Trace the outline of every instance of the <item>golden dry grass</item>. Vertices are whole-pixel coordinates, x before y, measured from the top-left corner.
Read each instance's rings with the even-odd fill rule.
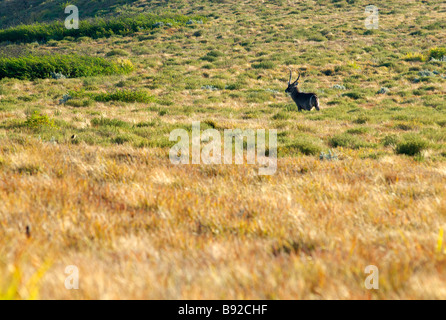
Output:
[[[34,54],[71,53],[103,57],[112,49],[126,50],[135,67],[133,74],[76,79],[21,81],[13,79],[0,79],[0,299],[446,299],[446,251],[442,231],[446,226],[446,105],[444,99],[446,65],[438,62],[404,60],[407,54],[426,54],[432,47],[444,45],[445,29],[427,26],[445,20],[446,10],[442,1],[376,1],[380,9],[380,30],[368,35],[363,27],[365,1],[301,1],[302,10],[293,7],[293,1],[243,2],[231,0],[215,2],[172,1],[168,3],[140,0],[137,8],[167,10],[165,5],[181,13],[217,14],[203,25],[141,32],[132,36],[93,39],[83,42],[68,40],[43,44],[1,44],[0,51],[25,49]],[[257,165],[173,166],[168,158],[170,130],[189,127],[196,120],[212,122],[221,133],[224,128],[278,129],[279,156],[277,172],[271,176],[259,176]],[[67,91],[111,92],[117,89],[146,90],[157,99],[149,104],[116,101],[103,103],[91,100],[85,107],[58,103]],[[288,66],[304,73],[301,88],[321,95],[321,112],[297,113],[289,97],[284,95]],[[387,137],[403,138],[413,134],[429,143],[424,152],[414,157],[395,154],[394,145],[384,143]],[[292,147],[306,138],[326,153],[331,147],[340,159],[336,161],[320,161],[318,152],[308,156]],[[27,128],[23,123],[35,109],[55,120],[58,128]],[[379,267],[379,290],[367,290],[364,285],[366,265]],[[79,290],[65,289],[65,268],[73,264],[79,268]],[[331,139],[340,134],[359,140],[358,145],[333,147]],[[276,63],[273,69],[255,69],[251,66],[263,59]],[[423,69],[436,70],[440,74],[415,81]],[[96,119],[124,121],[120,125],[93,125]],[[214,62],[201,59],[214,49],[222,53]],[[222,85],[217,91],[204,90],[203,85]],[[383,85],[391,89],[387,95],[376,94]],[[350,98],[343,93],[362,93],[359,99]],[[343,92],[332,88],[337,83],[348,87]],[[314,35],[327,37],[321,41],[307,40]],[[239,89],[223,89],[238,82]]]
[[[438,232],[445,222],[446,206],[444,183],[446,168],[435,168],[396,156],[389,156],[380,161],[356,159],[353,153],[336,162],[322,162],[312,157],[280,158],[277,174],[260,178],[252,166],[173,166],[164,152],[123,147],[111,149],[85,146],[62,146],[44,142],[24,147],[9,141],[2,141],[2,172],[0,176],[0,225],[3,235],[0,241],[0,251],[3,286],[10,284],[15,269],[23,273],[17,297],[26,298],[30,295],[27,279],[41,267],[49,264],[39,284],[39,298],[122,299],[126,298],[175,299],[227,298],[236,299],[388,298],[445,298],[444,279],[445,254],[436,251]],[[380,270],[380,290],[364,289],[364,267],[375,264]],[[78,265],[80,273],[80,290],[66,290],[64,268],[69,265]],[[26,236],[26,226],[30,226],[30,236]]]

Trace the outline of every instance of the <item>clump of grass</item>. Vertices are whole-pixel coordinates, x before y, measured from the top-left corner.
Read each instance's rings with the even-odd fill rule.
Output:
[[[48,115],[42,114],[38,111],[36,110],[30,114],[24,124],[26,128],[27,127],[31,129],[39,129],[43,127],[53,127],[53,128],[57,127],[54,122],[54,120],[49,118]]]
[[[124,143],[132,141],[131,137],[127,135],[119,135],[117,136],[111,140],[113,142],[111,143],[120,144],[124,144]]]
[[[103,102],[115,101],[130,102],[136,102],[147,103],[152,102],[156,99],[154,97],[145,91],[137,90],[131,90],[121,89],[123,90],[118,90],[114,92],[111,92],[91,94],[92,98],[96,101]]]
[[[225,55],[221,52],[217,50],[212,50],[209,52],[204,56],[200,58],[201,60],[211,62],[215,62],[220,57],[224,56]]]
[[[288,113],[284,111],[279,111],[278,113],[273,116],[272,117],[273,120],[286,120],[290,118],[290,117],[289,113]]]
[[[76,108],[83,107],[88,107],[92,105],[93,103],[93,101],[87,98],[88,99],[72,99],[68,100],[65,104],[69,106],[76,107]]]
[[[336,135],[329,139],[329,144],[333,147],[344,147],[353,149],[357,149],[363,147],[368,147],[369,145],[367,142],[356,136],[352,135],[348,133],[342,133],[344,134],[340,134]]]
[[[207,53],[208,56],[219,57],[224,56],[224,53],[221,52],[217,50],[213,50]]]
[[[290,155],[294,154],[299,153],[306,155],[317,155],[321,153],[322,147],[320,143],[314,139],[307,137],[300,137],[292,142],[286,145],[285,147],[279,148],[279,155],[282,156]]]
[[[393,128],[405,131],[413,130],[417,128],[416,124],[411,122],[399,122],[394,125]]]
[[[127,50],[119,49],[114,49],[110,51],[106,54],[107,57],[114,56],[129,56],[129,52],[125,51]]]
[[[244,86],[247,84],[245,82],[237,81],[238,82],[232,83],[230,84],[225,86],[225,89],[230,90],[239,90]]]
[[[347,130],[346,133],[355,135],[359,135],[367,133],[370,129],[371,128],[365,127],[355,127],[357,128],[352,128]]]
[[[270,61],[263,61],[261,62],[252,64],[252,67],[255,69],[274,69],[276,66],[274,62]]]
[[[397,143],[395,150],[396,154],[403,154],[411,156],[414,156],[421,153],[422,151],[428,147],[428,143],[424,140],[419,137],[415,136],[408,136],[410,137],[406,137],[403,141]]]
[[[428,54],[429,58],[437,59],[439,60],[446,56],[446,47],[434,47],[430,49],[429,50]]]
[[[30,165],[24,165],[17,168],[14,170],[20,174],[31,175],[35,175],[41,172],[42,172],[42,168],[38,165],[28,164]]]
[[[37,56],[29,55],[24,57],[12,58],[0,58],[0,79],[5,78],[15,78],[23,80],[28,80],[52,78],[54,73],[61,73],[70,78],[99,75],[105,75],[129,73],[133,70],[133,64],[128,60],[122,60],[112,61],[99,57],[93,57],[74,55],[49,55]]]
[[[364,115],[362,115],[358,116],[355,120],[354,118],[353,123],[359,124],[363,124],[368,122],[369,120],[370,122],[370,118],[368,116]]]
[[[382,144],[387,147],[388,146],[396,146],[400,139],[397,135],[386,135],[381,141]]]
[[[442,127],[445,128],[446,128],[446,120],[439,120],[441,121],[437,121],[437,124]]]
[[[344,93],[343,96],[346,96],[352,99],[356,100],[360,99],[364,97],[364,94],[362,92],[356,91],[352,91],[350,92]]]
[[[426,56],[420,53],[407,53],[404,57],[403,55],[403,60],[408,61],[417,61],[422,62],[427,60]]]
[[[94,126],[101,126],[120,127],[127,127],[130,125],[126,122],[118,119],[112,119],[106,118],[100,117],[102,118],[94,118],[91,120],[91,124]]]

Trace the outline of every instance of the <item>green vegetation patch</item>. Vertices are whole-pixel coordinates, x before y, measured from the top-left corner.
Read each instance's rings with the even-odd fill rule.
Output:
[[[114,101],[133,102],[139,102],[146,103],[155,101],[154,97],[145,91],[125,90],[119,90],[109,93],[110,92],[105,93],[101,93],[93,94],[92,97],[94,100],[102,102]]]
[[[67,29],[63,22],[57,22],[46,24],[42,23],[38,23],[30,25],[22,25],[2,30],[0,30],[0,41],[23,42],[58,40],[62,40],[66,37],[78,38],[83,37],[89,37],[94,39],[113,36],[114,35],[127,35],[144,30],[148,30],[168,26],[183,26],[188,24],[201,23],[205,22],[206,18],[199,16],[189,16],[174,14],[154,15],[156,14],[141,14],[133,17],[118,17],[107,19],[96,19],[80,21],[78,29]]]
[[[68,95],[78,101],[86,97],[95,101],[102,102],[118,101],[127,102],[136,102],[147,103],[155,101],[155,97],[150,94],[147,91],[141,90],[120,89],[113,92],[105,92],[97,93],[81,91],[70,91]],[[67,102],[68,106],[72,100],[68,100]]]
[[[356,149],[363,147],[370,147],[370,144],[363,140],[359,137],[358,136],[347,133],[342,133],[344,134],[339,134],[334,136],[329,140],[329,144],[333,147],[343,147],[347,148]]]
[[[12,58],[0,58],[0,79],[5,78],[15,78],[23,80],[29,80],[51,78],[58,78],[61,76],[71,78],[87,76],[101,75],[122,74],[131,72],[134,68],[132,63],[128,60],[119,60],[113,61],[100,57],[94,57],[74,55],[47,55],[37,56],[29,55],[24,57]]]
[[[410,136],[408,137],[407,137],[396,145],[395,152],[398,154],[403,154],[411,156],[414,156],[421,153],[422,151],[428,147],[428,142],[416,136]]]
[[[53,127],[53,128],[57,127],[54,122],[54,120],[49,118],[48,115],[42,114],[38,111],[37,110],[30,114],[27,118],[27,119],[24,124],[26,128],[35,129],[39,129],[43,127]]]

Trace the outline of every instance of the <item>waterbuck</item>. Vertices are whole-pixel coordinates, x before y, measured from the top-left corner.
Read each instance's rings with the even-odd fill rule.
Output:
[[[302,111],[302,109],[310,111],[314,106],[319,111],[319,101],[317,95],[314,93],[304,93],[299,91],[298,87],[298,81],[300,77],[300,71],[298,78],[292,84],[291,82],[292,76],[292,72],[290,68],[290,75],[287,88],[285,92],[290,94],[293,100],[296,104],[298,108],[298,111]]]

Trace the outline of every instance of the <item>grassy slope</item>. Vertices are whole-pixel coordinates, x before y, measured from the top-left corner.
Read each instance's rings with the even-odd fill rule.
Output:
[[[306,1],[297,8],[291,1],[247,2],[228,1],[199,4],[176,1],[168,9],[185,14],[214,14],[205,25],[156,30],[125,37],[75,41],[52,41],[46,44],[2,45],[0,52],[71,53],[104,56],[111,51],[132,61],[136,70],[130,75],[54,80],[23,81],[8,79],[0,80],[0,199],[0,294],[17,283],[13,296],[21,298],[33,297],[27,279],[42,266],[49,265],[35,291],[45,298],[445,298],[444,254],[436,251],[439,229],[445,225],[446,125],[445,79],[438,75],[420,79],[419,72],[426,69],[446,74],[446,63],[406,61],[401,57],[410,52],[426,53],[432,47],[444,45],[445,30],[434,23],[446,20],[446,8],[442,1],[375,1],[380,10],[380,30],[367,33],[363,25],[365,2]],[[189,128],[193,120],[208,120],[202,127],[231,128],[276,128],[279,134],[279,167],[275,176],[259,177],[252,166],[172,166],[168,159],[170,130],[180,127]],[[147,90],[157,98],[154,103],[96,102],[87,94],[62,106],[57,103],[67,91],[94,93],[119,89]],[[322,110],[298,114],[289,97],[283,94],[287,79],[287,66],[302,71],[301,89],[320,94]],[[409,137],[428,142],[428,148],[415,158],[395,154],[395,144]],[[53,118],[57,127],[30,129],[22,124],[35,109]],[[79,265],[81,289],[74,291],[64,289],[65,265]],[[380,291],[364,290],[365,266],[375,264],[380,269]],[[319,161],[318,153],[338,144],[338,161]],[[159,9],[156,3],[137,1],[141,10]],[[384,96],[376,93],[383,86],[391,91]],[[214,91],[202,89],[205,84],[221,88]],[[345,85],[346,91],[331,88],[336,84]],[[26,237],[25,227],[30,225],[31,235]]]
[[[129,6],[137,2],[133,0],[75,0],[71,1],[61,0],[51,0],[47,1],[35,0],[8,0],[0,2],[0,27],[5,27],[14,25],[38,22],[47,22],[56,19],[63,19],[67,16],[64,12],[65,7],[70,4],[78,6],[80,13],[83,17],[105,16],[113,14],[120,13],[127,10],[137,11],[136,6]]]

